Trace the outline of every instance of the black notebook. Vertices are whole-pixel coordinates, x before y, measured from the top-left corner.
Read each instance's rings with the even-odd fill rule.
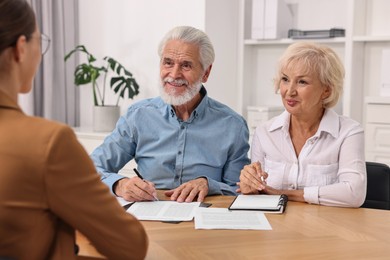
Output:
[[[254,210],[261,211],[265,213],[283,213],[287,205],[288,198],[287,195],[267,195],[238,195],[234,200],[229,207],[229,210]]]

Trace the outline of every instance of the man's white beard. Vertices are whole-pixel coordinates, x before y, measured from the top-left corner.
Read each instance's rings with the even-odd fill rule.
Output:
[[[175,106],[183,105],[187,103],[193,99],[199,92],[202,86],[202,84],[201,79],[193,84],[192,85],[188,85],[188,81],[184,80],[175,80],[169,77],[167,77],[162,80],[160,89],[161,95],[162,100],[166,103]],[[177,84],[183,84],[187,85],[186,89],[184,93],[178,96],[175,95],[175,89],[173,88],[168,91],[164,88],[164,83],[166,82],[174,82]]]

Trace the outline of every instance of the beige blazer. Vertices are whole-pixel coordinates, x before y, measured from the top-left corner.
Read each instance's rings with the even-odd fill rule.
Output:
[[[131,215],[125,212],[100,179],[91,160],[86,152],[78,142],[72,130],[65,125],[49,121],[41,118],[26,116],[16,104],[0,90],[0,256],[6,256],[16,259],[74,259],[75,228],[86,235],[101,253],[111,259],[141,259],[145,257],[147,248],[147,236],[140,222]]]

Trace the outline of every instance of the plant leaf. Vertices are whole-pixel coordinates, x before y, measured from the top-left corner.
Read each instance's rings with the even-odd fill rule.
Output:
[[[77,66],[74,73],[75,79],[75,83],[77,86],[90,83],[95,79],[96,80],[100,75],[99,69],[89,65],[89,64],[84,63]]]
[[[137,83],[134,78],[129,77],[125,76],[121,76],[119,77],[115,77],[111,78],[110,85],[111,88],[117,95],[119,91],[119,95],[124,99],[126,90],[128,91],[128,98],[132,99],[135,96],[139,94],[139,90],[138,92],[139,87]]]
[[[76,52],[79,51],[84,53],[88,55],[88,56],[91,55],[87,50],[84,45],[79,45],[77,46],[64,57],[64,61],[65,61],[72,55]]]
[[[106,77],[110,78],[109,70],[118,77],[111,77],[110,84],[110,88],[118,95],[117,106],[120,98],[125,98],[125,93],[130,99],[139,94],[139,87],[132,74],[123,66],[113,58],[107,56],[103,58],[107,63],[106,65],[99,67],[93,66],[96,59],[86,48],[84,45],[78,45],[64,57],[65,61],[75,53],[78,52],[84,53],[87,57],[87,63],[79,64],[75,69],[74,75],[75,79],[75,83],[77,86],[91,83],[92,85],[94,100],[94,104],[98,105],[98,98],[96,93],[98,93],[101,100],[102,105],[104,105],[104,101]],[[101,93],[96,80],[104,73],[103,90]]]

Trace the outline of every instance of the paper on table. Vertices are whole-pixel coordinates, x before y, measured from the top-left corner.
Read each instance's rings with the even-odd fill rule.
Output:
[[[260,212],[256,211],[230,211],[225,208],[198,208],[195,217],[195,229],[233,229],[256,230],[272,230],[272,228],[264,214]]]
[[[239,195],[237,197],[232,205],[236,206],[236,208],[246,209],[259,208],[271,209],[278,208],[279,205],[280,195]]]
[[[283,213],[287,205],[288,197],[285,195],[247,195],[239,194],[228,208],[231,210],[255,210],[260,211],[266,213]]]
[[[174,201],[152,201],[148,202],[136,202],[131,205],[127,210],[128,213],[130,213],[140,220],[146,220],[169,221],[190,221],[194,218],[195,212],[199,206],[201,202],[181,203]]]
[[[134,202],[128,201],[126,200],[121,197],[116,197],[117,200],[122,207],[123,207],[129,204],[133,203]]]

